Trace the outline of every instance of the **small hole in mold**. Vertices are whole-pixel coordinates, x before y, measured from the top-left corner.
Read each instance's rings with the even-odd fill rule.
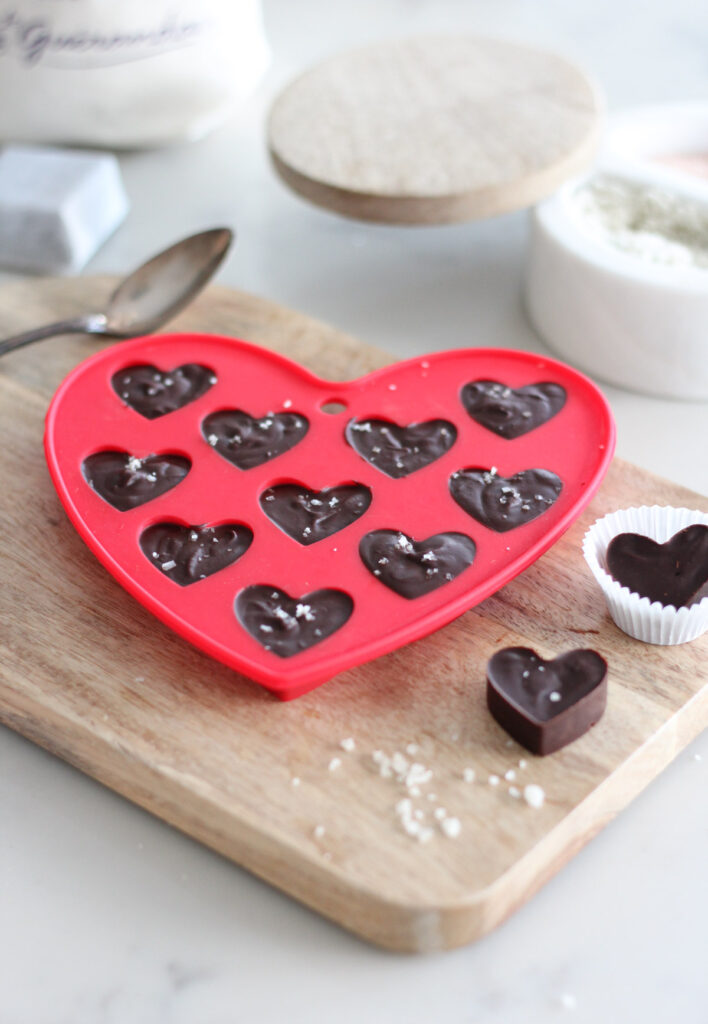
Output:
[[[320,411],[326,414],[333,415],[337,415],[347,410],[347,404],[340,399],[330,399],[320,405]]]

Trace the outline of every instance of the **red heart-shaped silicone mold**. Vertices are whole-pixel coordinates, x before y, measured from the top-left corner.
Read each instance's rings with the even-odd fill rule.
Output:
[[[355,381],[330,384],[278,355],[234,339],[199,335],[166,335],[139,339],[106,349],[78,366],[58,389],[47,415],[45,447],[51,475],[68,515],[91,550],[128,591],[187,640],[289,700],[340,672],[424,636],[489,596],[537,559],[572,523],[595,492],[609,464],[614,446],[614,422],[604,397],[587,378],[555,360],[523,352],[479,349],[443,352],[397,364]],[[325,500],[330,511],[317,520],[322,534],[313,542],[305,524]],[[153,419],[145,416],[151,397],[148,368],[154,368],[154,394],[165,399]],[[492,519],[510,500],[519,526]],[[399,535],[394,559],[379,563],[393,530]],[[505,412],[503,402],[521,388],[513,417]],[[277,524],[287,512],[293,502],[291,533]],[[189,380],[190,367],[200,367],[197,395]],[[339,517],[338,500],[348,502],[345,516]],[[274,494],[272,516],[264,510]],[[534,496],[537,479],[546,489]]]

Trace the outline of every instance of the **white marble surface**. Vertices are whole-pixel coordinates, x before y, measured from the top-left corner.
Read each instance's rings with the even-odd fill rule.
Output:
[[[396,957],[363,944],[4,729],[0,733],[0,1021],[4,1024],[277,1024],[452,1021],[456,1024],[530,1024],[556,1020],[704,1024],[708,1019],[708,973],[705,966],[708,928],[708,738],[705,734],[505,926],[475,946],[431,958]],[[276,89],[300,68],[340,47],[404,32],[466,29],[535,42],[573,54],[595,75],[611,106],[705,97],[708,84],[708,9],[698,0],[544,0],[465,3],[461,0],[363,0],[349,5],[323,0],[265,0],[274,65],[255,97],[218,133],[196,145],[125,155],[120,159],[133,210],[87,271],[125,270],[181,233],[224,222],[238,226],[239,242],[220,280],[306,311],[404,356],[467,343],[541,348],[524,320],[519,298],[526,227],[525,215],[441,229],[386,229],[347,222],[303,203],[274,180],[263,149],[263,114]],[[620,455],[702,491],[708,491],[708,404],[661,401],[608,388],[618,422]]]

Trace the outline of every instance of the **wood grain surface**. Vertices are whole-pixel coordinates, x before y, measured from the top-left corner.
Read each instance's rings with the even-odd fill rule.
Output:
[[[471,942],[495,926],[530,896],[647,784],[705,726],[708,716],[708,636],[680,648],[658,648],[636,642],[613,626],[580,552],[582,534],[593,518],[628,504],[665,503],[708,510],[708,500],[617,460],[585,516],[539,562],[496,595],[434,635],[345,674],[295,702],[284,704],[179,639],[127,595],[89,553],[66,519],[47,475],[42,452],[43,417],[49,397],[64,375],[97,345],[89,339],[62,337],[12,354],[0,361],[0,414],[2,421],[0,516],[0,718],[4,723],[318,911],[370,941],[398,950],[433,951]],[[484,672],[487,659],[499,646],[527,644],[546,657],[573,647],[594,646],[610,663],[609,703],[605,716],[590,733],[550,758],[534,758],[508,739],[484,707]],[[389,357],[317,322],[250,296],[213,287],[170,327],[235,334],[293,356],[322,376],[345,379],[389,362]],[[94,307],[111,289],[110,279],[18,282],[1,292],[0,330],[3,334]],[[394,808],[405,792],[394,778],[382,778],[372,759],[373,750],[404,752],[410,743],[420,748],[412,757],[434,773],[415,801],[435,831],[424,845],[404,834]],[[547,795],[539,811],[509,794],[508,770],[516,771],[515,786],[538,783]],[[461,822],[458,838],[445,837],[431,811],[440,805]],[[349,753],[338,745],[351,736],[357,746]],[[476,771],[475,782],[463,781],[465,768]],[[489,774],[501,776],[499,786],[488,785]]]
[[[578,68],[560,56],[499,40],[462,36],[426,36],[374,45],[338,55],[299,76],[275,99],[268,122],[269,150],[277,172],[289,187],[309,200],[350,217],[388,223],[433,224],[475,219],[526,207],[554,191],[562,181],[581,171],[592,158],[600,135],[599,101],[593,86]]]

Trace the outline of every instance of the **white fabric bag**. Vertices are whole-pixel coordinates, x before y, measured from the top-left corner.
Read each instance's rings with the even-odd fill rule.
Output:
[[[120,147],[147,146],[202,136],[227,116],[237,99],[251,90],[267,66],[269,53],[263,30],[259,0],[23,0],[0,0],[0,140],[54,142]]]

